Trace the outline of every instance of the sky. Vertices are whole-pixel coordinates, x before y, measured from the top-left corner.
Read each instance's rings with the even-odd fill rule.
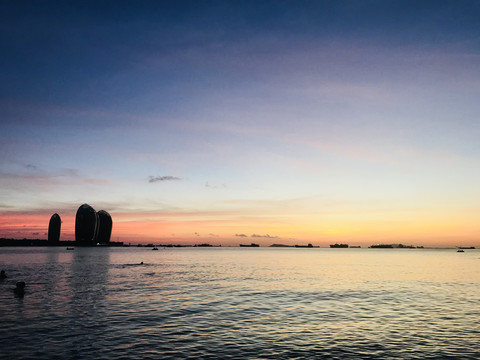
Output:
[[[337,242],[366,246],[378,243],[398,243],[429,246],[480,246],[480,8],[479,0],[441,1],[320,1],[33,1],[1,0],[0,11],[0,238],[46,238],[50,216],[57,212],[62,218],[61,240],[74,240],[75,211],[84,203],[109,212],[113,220],[112,240],[128,243],[219,244],[311,244],[323,246]]]

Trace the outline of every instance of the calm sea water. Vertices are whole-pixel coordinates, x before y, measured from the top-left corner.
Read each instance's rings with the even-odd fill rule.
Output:
[[[362,358],[397,359],[480,359],[480,252],[474,249],[459,253],[454,250],[403,249],[312,249],[254,248],[186,248],[151,250],[147,248],[75,248],[74,252],[62,248],[0,248],[0,267],[6,270],[8,278],[0,282],[0,359],[215,359],[303,359],[307,358],[358,359]],[[17,297],[13,291],[16,281],[26,281],[25,297]]]

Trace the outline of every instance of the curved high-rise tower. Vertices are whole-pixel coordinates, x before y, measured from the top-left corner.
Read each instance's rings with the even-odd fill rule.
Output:
[[[96,234],[95,243],[106,244],[110,242],[111,233],[113,224],[112,219],[109,213],[104,210],[97,211],[97,221]]]
[[[97,220],[97,215],[95,211],[92,207],[87,204],[82,204],[78,209],[76,214],[75,229],[75,240],[78,245],[93,245],[95,236]]]
[[[61,219],[59,215],[56,213],[51,216],[49,223],[48,232],[48,242],[51,243],[55,243],[59,242],[60,236],[61,223]]]

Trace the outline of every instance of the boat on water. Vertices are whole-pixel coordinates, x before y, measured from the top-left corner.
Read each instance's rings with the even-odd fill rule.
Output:
[[[457,252],[464,252],[464,250],[462,249],[458,249]]]
[[[398,244],[378,244],[369,246],[369,248],[375,248],[386,249],[384,248],[393,249],[391,248],[400,249],[410,249],[423,248],[423,246],[405,245],[400,243]]]
[[[319,246],[314,246],[310,243],[307,245],[295,245],[295,248],[319,248]]]
[[[243,247],[259,247],[259,244],[253,243],[249,244],[241,244],[238,246]]]
[[[67,247],[66,250],[74,250],[74,248],[72,247]]]
[[[158,250],[158,248],[157,247],[153,247],[152,250]]]
[[[334,243],[336,244],[332,244],[331,243],[330,248],[347,248],[350,246],[347,244],[342,244]]]

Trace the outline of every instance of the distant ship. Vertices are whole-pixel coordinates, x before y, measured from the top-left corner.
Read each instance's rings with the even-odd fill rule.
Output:
[[[310,243],[307,245],[295,245],[295,248],[319,248],[319,246],[314,246]]]
[[[238,246],[243,247],[259,247],[259,244],[253,243],[249,244],[241,244]]]
[[[347,244],[342,244],[334,243],[336,244],[332,244],[331,243],[330,248],[347,248],[350,246]]]
[[[377,244],[375,245],[371,245],[370,248],[388,248],[405,249],[412,249],[419,248],[412,245],[396,244]]]

